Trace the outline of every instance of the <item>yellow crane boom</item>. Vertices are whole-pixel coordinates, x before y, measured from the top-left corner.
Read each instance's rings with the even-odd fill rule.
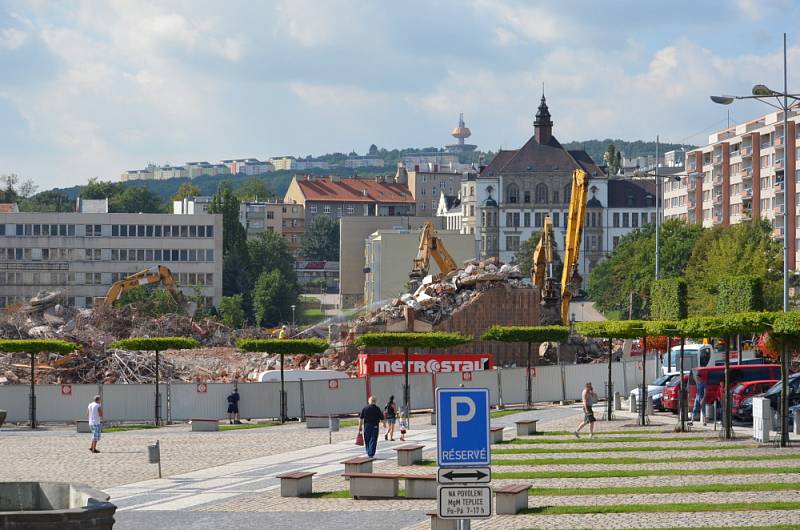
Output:
[[[557,324],[554,320],[559,318],[560,312],[556,307],[559,299],[558,283],[554,275],[554,266],[556,255],[554,231],[551,217],[547,214],[544,219],[541,235],[533,254],[531,273],[532,283],[539,288],[543,304],[542,313],[542,324]]]
[[[124,292],[143,286],[160,282],[168,291],[179,306],[192,316],[196,308],[193,303],[187,302],[184,296],[178,289],[173,275],[168,267],[162,265],[158,265],[138,272],[114,283],[112,285],[107,292],[105,297],[100,299],[102,304],[107,305],[111,305],[119,299]]]
[[[412,282],[418,282],[428,274],[431,256],[435,260],[440,271],[441,275],[445,275],[457,269],[457,264],[447,250],[432,222],[426,222],[422,228],[418,250],[418,254],[414,260],[414,265],[409,277]]]
[[[578,169],[573,172],[572,179],[572,188],[565,235],[564,262],[561,285],[561,315],[562,323],[567,325],[569,316],[569,304],[573,296],[575,296],[580,288],[582,279],[578,273],[578,267],[583,228],[585,222],[588,191],[588,176],[586,172]]]

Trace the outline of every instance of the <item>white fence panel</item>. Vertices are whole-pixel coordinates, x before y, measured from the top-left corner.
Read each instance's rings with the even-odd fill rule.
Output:
[[[227,396],[233,391],[234,385],[222,383],[201,383],[205,386],[192,383],[188,384],[172,383],[170,390],[171,419],[177,421],[192,419],[221,419],[227,417]],[[205,393],[197,390],[205,389]]]
[[[415,374],[410,377],[411,396],[412,409],[416,410],[423,409],[432,409],[434,406],[434,396],[433,375],[429,373],[424,374]]]
[[[369,382],[369,393],[376,397],[377,403],[379,407],[383,408],[388,401],[390,396],[394,396],[395,401],[398,405],[398,409],[404,405],[403,398],[403,393],[404,375],[392,375],[390,376],[380,376],[370,377]],[[416,402],[417,398],[413,392],[410,396],[412,410],[419,407]],[[410,380],[414,375],[409,375]],[[363,402],[366,404],[366,397]]]
[[[499,403],[498,380],[498,369],[481,370],[470,372],[470,379],[464,380],[463,374],[454,372],[437,374],[437,378],[436,385],[442,388],[456,388],[463,384],[464,388],[488,388],[490,392],[490,405],[496,405]]]
[[[526,368],[507,368],[499,370],[501,377],[503,400],[504,404],[524,404],[526,401]]]
[[[533,400],[536,402],[547,402],[558,401],[562,399],[561,371],[561,367],[557,365],[548,365],[546,366],[537,366],[535,375],[532,380],[532,386]]]
[[[29,418],[29,387],[21,385],[2,385],[0,388],[0,409],[7,410],[6,422],[26,422]]]
[[[155,412],[155,384],[115,384],[113,385],[103,385],[103,408],[105,421],[153,421]],[[166,399],[166,384],[160,384],[161,412],[162,421],[167,418]]]
[[[348,379],[336,379],[337,388],[330,388],[328,380],[303,381],[303,392],[305,403],[305,416],[323,416],[331,414],[351,414],[360,412],[366,402],[366,378],[350,378]]]
[[[64,386],[62,391],[62,385],[58,384],[36,385],[37,409],[37,421],[72,422],[78,419],[86,419],[87,413],[87,408],[93,397],[99,393],[99,385],[76,384]]]
[[[239,410],[242,418],[251,419],[278,418],[280,415],[280,383],[242,383],[238,385],[240,396]]]

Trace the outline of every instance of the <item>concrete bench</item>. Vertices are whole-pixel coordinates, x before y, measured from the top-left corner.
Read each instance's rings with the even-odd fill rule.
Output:
[[[335,416],[330,417],[326,416],[306,416],[306,428],[311,429],[322,428],[327,429],[330,427],[334,428],[331,430],[338,431],[339,429],[339,423],[340,419]]]
[[[356,457],[340,462],[340,463],[345,465],[345,473],[372,473],[373,469],[373,464],[374,458],[363,456],[365,457]]]
[[[445,519],[438,517],[438,512],[429,512],[425,514],[431,518],[431,530],[458,530],[458,519]]]
[[[517,436],[524,436],[529,435],[536,434],[536,428],[537,420],[521,420],[516,422],[516,430]]]
[[[398,466],[410,466],[422,461],[422,450],[425,445],[404,445],[393,449],[398,452],[397,453]]]
[[[490,427],[491,444],[495,444],[503,442],[503,437],[504,427],[500,426],[495,427]]]
[[[505,486],[494,490],[496,499],[496,514],[499,515],[507,514],[512,515],[519,513],[528,508],[528,495],[529,485],[521,484]]]
[[[89,425],[88,420],[76,420],[76,428],[78,433],[91,433],[91,430]]]
[[[393,498],[399,496],[399,481],[403,475],[391,474],[353,473],[346,473],[342,476],[349,480],[349,490],[351,495],[354,499],[369,498]]]
[[[407,474],[400,476],[404,479],[405,485],[405,497],[409,499],[437,499],[437,477],[434,475],[417,475]]]
[[[219,430],[219,421],[216,419],[190,419],[191,427],[192,432],[211,432]]]
[[[311,472],[291,472],[276,476],[280,479],[281,497],[297,497],[308,496],[312,494],[312,477],[317,473]]]

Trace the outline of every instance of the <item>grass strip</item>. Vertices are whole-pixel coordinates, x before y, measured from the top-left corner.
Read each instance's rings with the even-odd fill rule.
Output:
[[[717,445],[707,445],[672,446],[620,447],[603,447],[571,448],[532,447],[509,449],[492,449],[492,455],[513,454],[572,454],[595,453],[611,453],[638,452],[644,451],[648,452],[669,451],[711,451],[731,449],[747,449],[757,447],[752,444],[739,444],[733,445],[729,444]]]
[[[253,429],[276,426],[280,425],[280,422],[266,422],[262,423],[255,423],[219,425],[219,431],[227,431],[244,430]]]
[[[600,431],[595,432],[596,436],[609,435],[643,435],[641,434],[659,435],[666,434],[662,431],[654,430],[633,430],[622,430]],[[547,431],[540,434],[551,436],[555,436],[557,435],[564,436],[568,435],[572,436],[575,431]]]
[[[724,467],[718,468],[696,469],[632,470],[607,470],[585,471],[550,471],[496,472],[492,476],[497,479],[538,479],[561,478],[605,478],[628,477],[691,475],[739,475],[800,473],[800,467],[790,467]]]
[[[710,504],[704,503],[639,504],[596,505],[586,506],[547,506],[529,508],[520,513],[542,515],[589,514],[627,513],[658,513],[681,512],[718,512],[741,511],[794,510],[800,509],[800,501],[777,501],[773,502],[746,502]]]
[[[519,413],[528,412],[523,409],[505,409],[503,410],[496,410],[490,412],[490,418],[498,418]]]
[[[634,436],[619,436],[621,437],[605,438],[598,437],[592,438],[584,437],[573,439],[546,439],[538,438],[534,439],[524,438],[515,438],[507,441],[499,442],[504,445],[533,444],[571,444],[582,443],[591,444],[641,442],[666,441],[689,441],[714,440],[717,438],[711,437],[676,437],[654,436],[650,437]]]
[[[337,491],[318,492],[314,492],[306,497],[317,498],[326,498],[347,499],[351,498],[349,490],[335,490]],[[405,497],[405,489],[399,489],[398,497]]]
[[[360,420],[341,420],[339,423],[339,427],[342,428],[353,427],[358,425],[359,421]]]
[[[618,464],[643,464],[668,463],[711,462],[721,462],[725,461],[738,462],[763,461],[800,460],[800,453],[792,453],[791,454],[763,455],[710,456],[706,457],[680,457],[658,458],[628,457],[584,458],[551,458],[529,459],[497,459],[492,461],[492,465],[503,466],[571,465]]]
[[[566,496],[632,494],[674,494],[697,493],[740,492],[775,491],[785,491],[800,490],[800,481],[791,483],[757,483],[729,484],[719,483],[672,486],[632,486],[596,488],[542,488],[534,487],[529,490],[529,496]]]
[[[133,425],[127,425],[116,427],[103,428],[103,433],[107,433],[122,432],[138,430],[150,429],[154,429],[159,428],[153,424],[137,424]]]

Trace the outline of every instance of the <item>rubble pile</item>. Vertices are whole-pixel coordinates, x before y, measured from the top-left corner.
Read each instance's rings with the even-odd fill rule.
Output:
[[[465,267],[452,272],[439,279],[429,275],[423,279],[421,286],[414,293],[406,293],[395,299],[375,313],[365,319],[366,324],[373,326],[404,318],[403,311],[405,306],[413,308],[416,312],[415,318],[429,322],[434,325],[449,317],[456,311],[475,300],[481,292],[502,284],[514,287],[531,287],[530,277],[525,276],[517,265],[500,264],[495,258],[482,261],[472,260],[465,263]]]

